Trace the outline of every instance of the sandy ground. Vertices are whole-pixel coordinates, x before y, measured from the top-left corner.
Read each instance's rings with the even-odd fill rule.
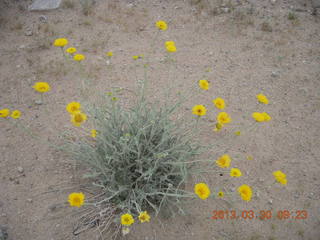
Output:
[[[210,108],[210,114],[204,118],[201,140],[217,142],[217,147],[209,154],[213,161],[226,152],[232,156],[234,165],[243,170],[244,175],[239,179],[231,179],[226,175],[211,174],[204,177],[214,192],[224,189],[232,194],[227,202],[223,200],[196,201],[188,205],[189,215],[161,221],[155,219],[148,225],[136,225],[126,239],[155,239],[159,240],[188,239],[237,239],[260,240],[295,239],[320,240],[320,181],[319,170],[320,64],[320,33],[319,16],[310,15],[311,8],[309,1],[227,1],[155,1],[97,1],[85,17],[79,3],[65,5],[57,10],[46,12],[29,12],[25,10],[31,1],[1,1],[0,6],[0,108],[21,109],[23,116],[19,123],[42,137],[41,141],[34,139],[10,121],[0,119],[0,225],[7,227],[10,240],[40,240],[99,239],[93,230],[73,237],[74,212],[64,205],[69,191],[80,190],[73,162],[49,147],[45,140],[54,143],[58,132],[72,128],[64,106],[69,102],[80,99],[77,67],[70,63],[65,64],[60,51],[52,46],[53,39],[64,36],[86,56],[85,67],[92,81],[92,91],[108,91],[113,85],[132,89],[136,82],[134,67],[139,64],[137,75],[139,79],[143,76],[142,64],[145,59],[138,63],[131,59],[133,55],[144,54],[151,62],[148,77],[151,87],[149,91],[157,96],[160,89],[166,88],[173,79],[184,89],[195,85],[199,79],[206,78],[213,84],[210,90],[190,98],[189,110],[195,104],[203,104]],[[305,210],[308,214],[307,219],[231,220],[210,220],[213,210],[261,211],[270,209],[274,214],[282,210],[289,210],[294,217],[298,211]],[[217,113],[210,101],[216,97],[223,97],[228,105],[227,110],[234,120],[226,130],[218,133],[212,131],[214,119]],[[178,50],[174,55],[178,66],[171,69],[163,62],[166,55],[163,45],[166,40],[175,40]],[[251,114],[255,111],[266,111],[273,117],[271,122],[263,124],[251,131],[245,131],[252,123]],[[242,183],[252,185],[255,197],[248,203],[242,203],[235,189]],[[31,87],[35,81],[48,81],[53,90],[39,103],[40,98]],[[275,183],[271,173],[277,169],[287,173],[288,185],[284,187]],[[168,22],[170,29],[157,35],[154,22],[161,19]],[[270,98],[270,104],[265,106],[257,104],[255,97],[261,91]],[[111,63],[112,68],[108,67],[104,59],[104,53],[110,50],[114,52]],[[239,129],[243,135],[236,137],[232,134]],[[125,101],[130,97],[123,94],[120,101]],[[253,160],[247,160],[248,155],[253,156]],[[289,11],[294,14],[288,19]]]

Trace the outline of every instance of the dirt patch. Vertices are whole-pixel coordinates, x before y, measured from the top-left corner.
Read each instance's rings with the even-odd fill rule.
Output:
[[[64,36],[86,56],[85,68],[91,78],[92,92],[106,92],[113,86],[133,89],[138,79],[143,77],[143,65],[147,59],[151,61],[148,77],[151,95],[162,98],[159,89],[166,88],[173,79],[183,91],[196,85],[198,80],[206,78],[213,84],[208,92],[199,94],[190,100],[190,107],[200,103],[211,107],[211,112],[205,119],[200,139],[217,142],[217,148],[209,152],[213,162],[226,151],[233,157],[235,166],[243,170],[244,176],[234,180],[227,175],[204,175],[206,181],[216,193],[222,188],[233,194],[227,202],[223,200],[196,201],[189,205],[189,215],[167,220],[155,219],[148,225],[136,225],[126,239],[301,239],[312,240],[319,239],[319,202],[320,198],[319,163],[319,120],[320,32],[318,16],[312,16],[309,2],[305,5],[300,1],[265,1],[261,2],[231,1],[97,1],[84,7],[76,1],[67,0],[58,10],[47,12],[30,12],[26,10],[31,1],[1,1],[0,6],[0,55],[0,68],[1,108],[19,109],[24,114],[20,122],[47,141],[36,140],[9,121],[1,119],[0,157],[0,225],[7,227],[9,239],[26,240],[99,239],[93,231],[76,236],[72,234],[73,224],[77,211],[69,208],[65,203],[69,192],[79,190],[78,178],[74,163],[58,152],[52,150],[46,142],[55,143],[59,132],[72,128],[65,107],[68,102],[80,99],[79,70],[74,64],[65,64],[60,51],[52,46],[53,39]],[[287,209],[294,216],[304,209],[308,214],[307,219],[233,220],[211,220],[213,210],[262,211],[271,210],[273,214]],[[234,121],[227,130],[216,133],[212,131],[214,119],[217,113],[211,102],[215,97],[223,97],[227,103],[227,109]],[[273,117],[270,123],[250,131],[245,131],[252,122],[250,114],[255,111],[266,111]],[[177,48],[175,55],[177,67],[169,69],[165,62],[164,42],[168,40],[175,40]],[[240,201],[235,188],[243,182],[253,186],[254,198],[247,204]],[[50,83],[52,90],[43,100],[33,91],[32,86],[35,81],[45,81]],[[289,184],[285,187],[274,184],[272,172],[280,169],[286,172]],[[169,26],[168,30],[158,35],[153,23],[161,19],[167,21]],[[255,95],[261,92],[268,96],[271,104],[265,106],[257,105]],[[106,51],[113,51],[111,66],[104,59]],[[139,62],[133,60],[131,56],[143,54],[147,57]],[[120,97],[121,101],[129,101],[130,96],[125,93]],[[233,133],[238,129],[243,133],[235,138]],[[247,160],[248,155],[252,156],[253,160]]]

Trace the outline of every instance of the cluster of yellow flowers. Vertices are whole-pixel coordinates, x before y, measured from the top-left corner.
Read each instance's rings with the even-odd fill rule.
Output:
[[[176,48],[175,43],[174,41],[166,41],[165,44],[165,46],[168,52],[176,52]]]
[[[197,183],[194,188],[194,192],[202,199],[207,199],[210,195],[210,190],[208,186],[204,183]],[[218,131],[226,124],[231,122],[232,120],[228,113],[224,112],[220,112],[217,116],[217,122],[214,131]],[[244,184],[238,187],[238,192],[244,201],[250,201],[252,196],[252,190],[250,186]],[[229,155],[225,154],[220,157],[216,162],[217,166],[224,168],[229,168],[231,164],[231,159]],[[255,112],[251,115],[257,122],[269,121],[271,120],[271,116],[265,112]],[[206,107],[203,105],[196,105],[192,108],[192,112],[194,115],[201,116],[206,115],[207,111]],[[279,171],[275,171],[273,174],[276,180],[282,184],[287,184],[286,176],[283,172]],[[217,98],[212,101],[216,108],[220,109],[220,110],[224,109],[226,105],[224,99],[220,98]],[[198,84],[201,89],[206,90],[210,89],[210,83],[206,80],[199,80]],[[231,168],[230,173],[230,177],[238,177],[242,176],[242,172],[237,168]],[[269,104],[268,98],[264,95],[260,93],[256,97],[259,102],[265,104]],[[223,197],[225,193],[219,192],[217,197]],[[240,131],[236,131],[235,134],[240,135]],[[252,157],[248,157],[248,159],[252,160]]]
[[[231,122],[232,120],[229,114],[225,112],[220,112],[217,116],[217,121],[214,131],[218,131],[221,130],[224,125]],[[199,116],[203,116],[206,115],[207,110],[205,106],[203,105],[195,105],[192,109],[192,113],[195,115]],[[212,101],[216,108],[223,110],[226,106],[224,99],[220,98],[217,98],[213,100]],[[209,81],[205,80],[199,80],[198,84],[200,88],[204,90],[208,90],[210,88],[210,84]]]
[[[264,112],[255,112],[253,113],[252,114],[252,118],[253,118],[258,122],[264,122],[269,121],[271,120],[271,116],[268,113]],[[270,103],[269,102],[268,98],[264,95],[260,93],[261,94],[256,95],[257,100],[261,103],[266,104]]]
[[[77,52],[77,49],[74,47],[70,47],[66,49],[66,52],[72,55],[73,55],[73,59],[76,61],[81,61],[85,59],[85,56],[82,54],[73,54]],[[68,40],[64,38],[59,38],[54,41],[53,45],[57,47],[61,47],[61,49],[68,44]]]
[[[200,198],[204,200],[208,198],[210,195],[210,190],[208,186],[204,183],[198,183],[197,185],[196,183],[194,190],[195,192],[199,197]],[[252,192],[251,188],[247,185],[243,185],[238,188],[238,191],[243,200],[247,201],[251,201]],[[222,168],[226,168],[230,167],[231,161],[231,159],[229,155],[225,154],[226,155],[221,156],[216,162],[217,165]],[[233,177],[238,177],[242,176],[240,169],[236,168],[231,168],[230,172],[230,176]],[[221,192],[218,192],[218,197],[223,197],[225,193]]]
[[[75,127],[80,127],[82,123],[83,123],[87,120],[87,116],[85,113],[81,112],[81,104],[78,102],[71,102],[66,106],[66,110],[70,113],[71,121]]]
[[[125,226],[129,226],[133,224],[135,221],[132,215],[128,213],[121,215],[121,224]],[[144,211],[139,214],[138,219],[139,219],[141,223],[148,222],[150,221],[150,215],[146,212],[148,211]]]
[[[135,221],[132,215],[128,213],[122,215],[121,216],[120,220],[123,227],[122,228],[122,234],[125,235],[129,233],[130,231],[129,225],[130,227]],[[146,212],[148,211],[144,211],[139,214],[138,219],[139,219],[141,223],[148,222],[150,221],[150,215]]]
[[[13,110],[10,115],[10,109],[4,108],[6,109],[0,109],[0,117],[2,118],[6,118],[10,116],[11,118],[16,119],[20,118],[21,116],[21,112],[18,110]]]
[[[276,180],[277,181],[282,184],[285,185],[287,184],[286,173],[285,175],[282,171],[278,170],[278,171],[273,172],[273,174]]]

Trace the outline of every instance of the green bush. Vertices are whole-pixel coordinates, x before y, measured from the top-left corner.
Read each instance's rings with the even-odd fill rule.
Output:
[[[86,164],[91,170],[90,176],[94,181],[95,185],[100,187],[103,197],[99,199],[99,204],[109,202],[122,212],[129,212],[135,215],[145,210],[153,209],[157,215],[164,204],[174,215],[177,210],[183,214],[180,199],[191,195],[184,190],[184,184],[187,178],[189,169],[192,165],[185,163],[200,154],[203,147],[194,140],[194,127],[186,125],[185,119],[177,119],[176,113],[183,101],[182,96],[173,105],[168,102],[162,104],[150,103],[146,99],[142,91],[133,105],[126,108],[120,104],[116,97],[110,94],[107,98],[106,105],[97,107],[91,110],[90,116],[95,119],[96,128],[98,133],[95,141],[81,140],[73,146],[72,153],[77,160]]]

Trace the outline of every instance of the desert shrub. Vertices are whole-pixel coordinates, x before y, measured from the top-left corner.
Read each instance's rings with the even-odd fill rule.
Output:
[[[91,115],[95,120],[95,125],[98,133],[95,142],[83,140],[75,144],[71,143],[73,156],[79,161],[86,164],[91,170],[91,176],[96,185],[101,187],[104,197],[103,201],[110,202],[122,210],[137,214],[146,209],[159,212],[164,203],[174,206],[183,211],[179,203],[181,197],[185,197],[183,187],[188,175],[188,170],[191,166],[185,162],[193,159],[200,154],[203,147],[193,139],[193,131],[186,129],[185,119],[176,119],[175,114],[182,102],[182,98],[174,104],[158,104],[149,102],[142,93],[140,95],[132,106],[126,108],[119,103],[116,98],[109,93],[106,102],[106,106],[91,109]]]

